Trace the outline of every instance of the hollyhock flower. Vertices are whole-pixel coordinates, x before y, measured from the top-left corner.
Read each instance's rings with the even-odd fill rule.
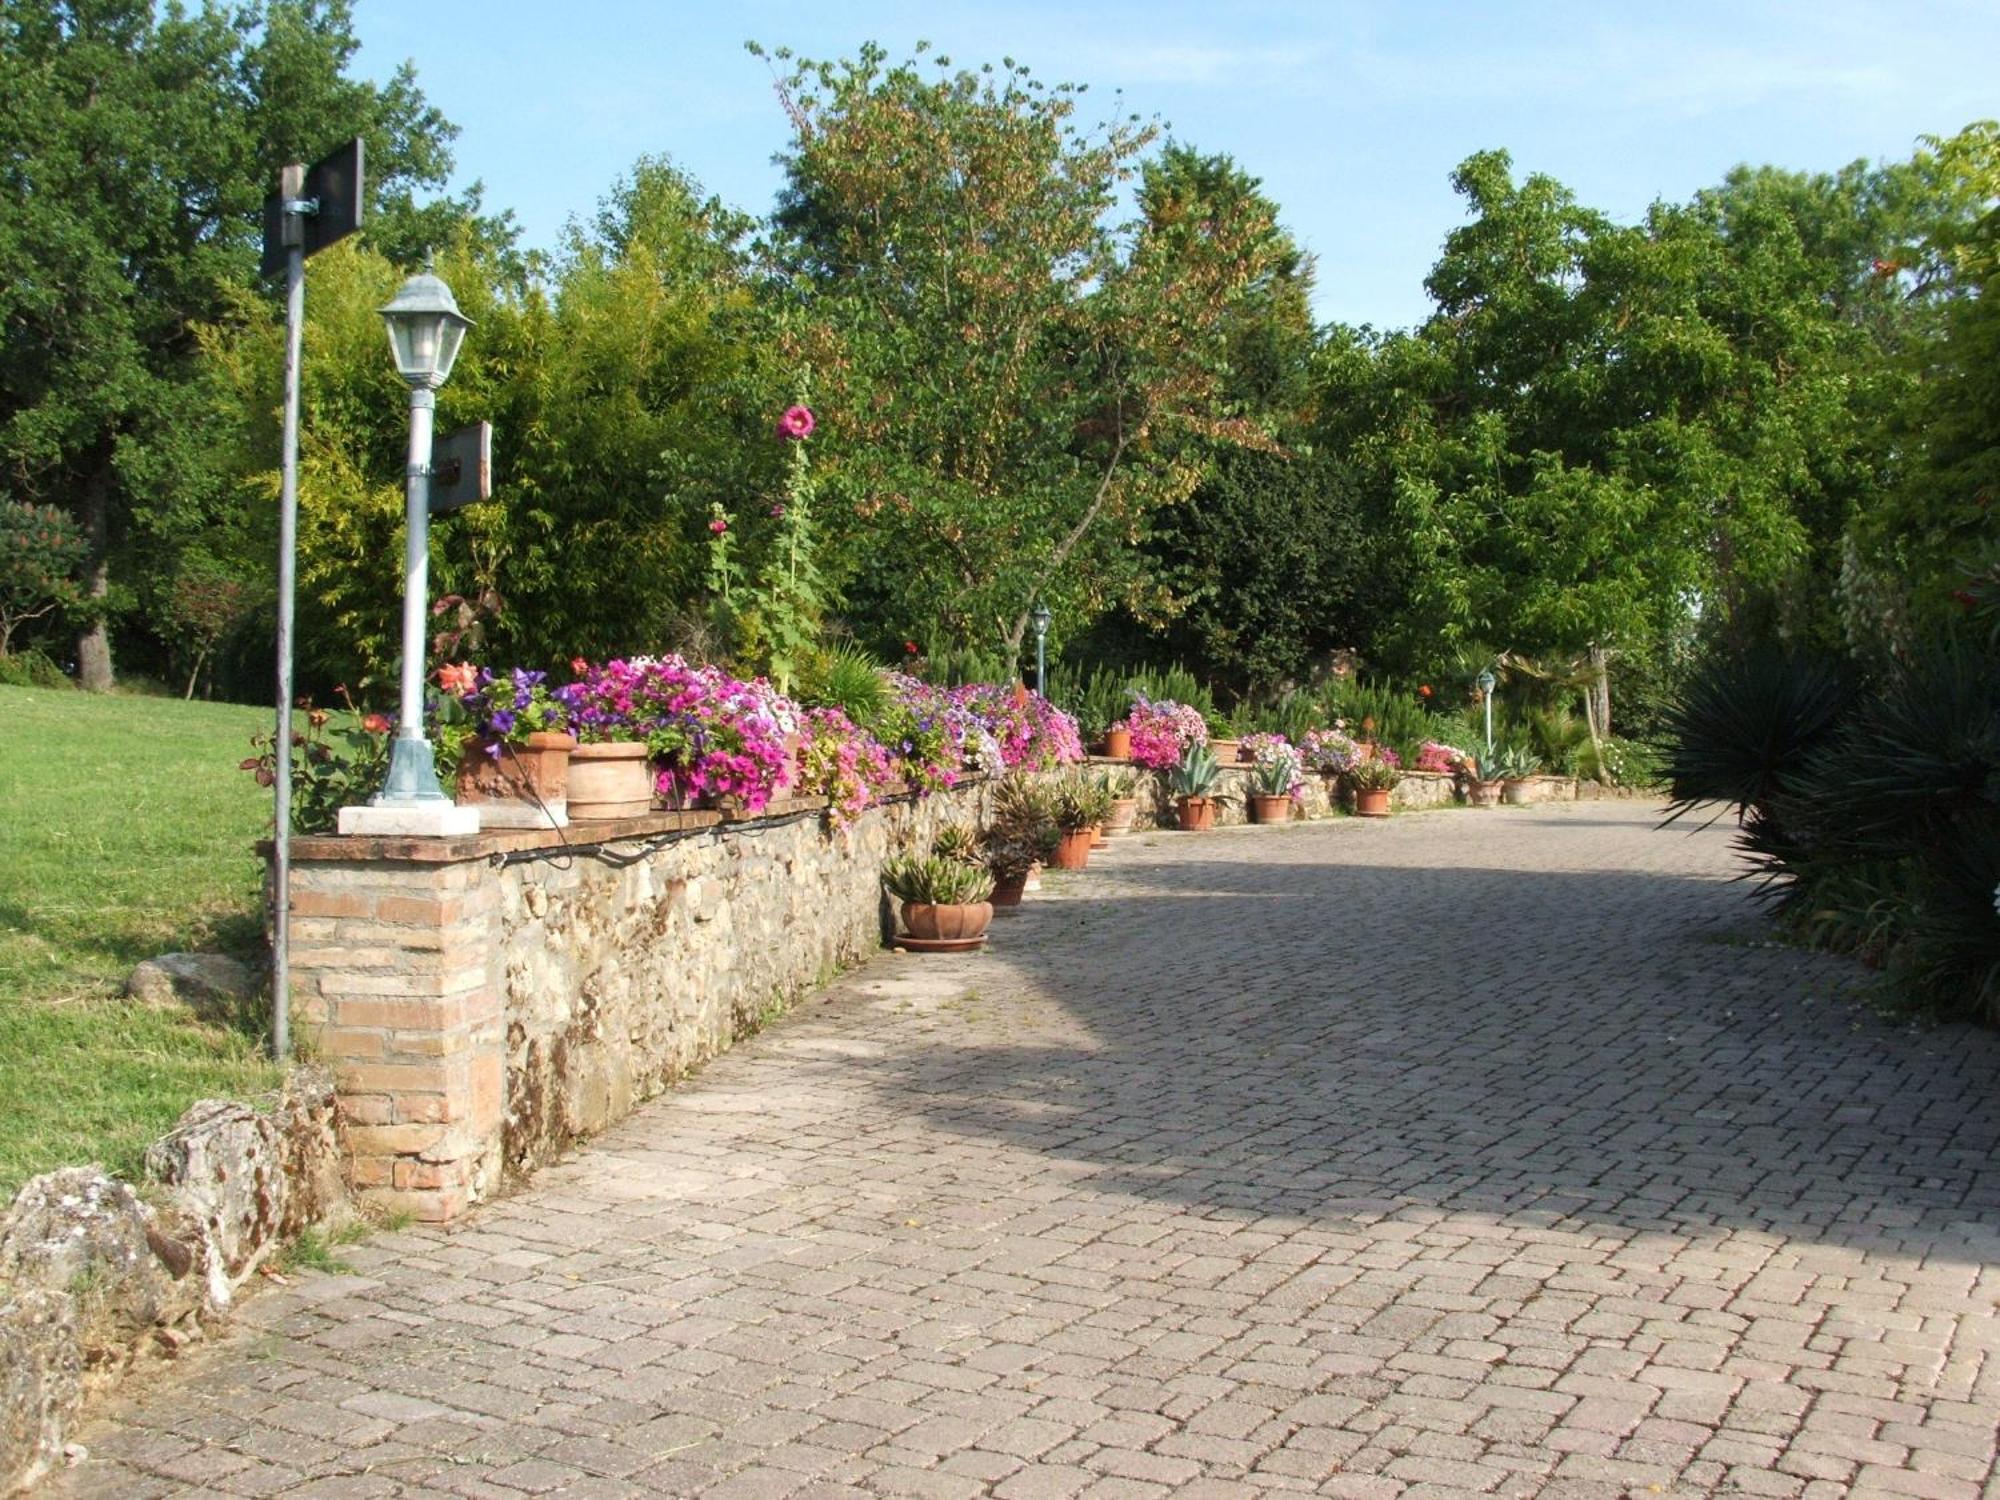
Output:
[[[769,514],[773,519],[781,518],[786,514],[786,508],[782,503],[771,505]]]
[[[475,668],[468,663],[445,664],[436,670],[436,679],[440,689],[455,696],[462,697],[478,690],[478,676]]]
[[[787,409],[779,420],[777,429],[779,437],[790,440],[799,440],[808,437],[816,426],[815,418],[809,409],[801,404],[795,404]]]
[[[1433,696],[1433,690],[1429,684],[1421,684],[1418,689],[1419,696],[1424,699],[1428,699]]]
[[[720,535],[726,533],[729,528],[729,523],[723,517],[716,517],[709,522],[709,529],[713,534]]]

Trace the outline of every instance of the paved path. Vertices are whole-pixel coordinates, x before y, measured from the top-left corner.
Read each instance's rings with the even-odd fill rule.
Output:
[[[59,1494],[977,1496],[1629,1494],[1996,1496],[1994,1430],[2000,1407],[2000,1037],[1892,1028],[1836,997],[1850,967],[1761,945],[1721,831],[1659,834],[1647,806],[1601,805],[1143,838],[1000,925],[991,954],[969,959],[883,958],[458,1231],[386,1234],[351,1254],[360,1276],[316,1277],[248,1304],[240,1333],[110,1413]]]

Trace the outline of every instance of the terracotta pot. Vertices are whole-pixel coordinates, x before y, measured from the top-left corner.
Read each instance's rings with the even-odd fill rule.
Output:
[[[1221,766],[1229,766],[1239,763],[1242,757],[1240,739],[1211,739],[1208,743],[1210,751]]]
[[[1131,734],[1129,728],[1115,727],[1107,731],[1104,742],[1104,753],[1107,757],[1123,760],[1129,759],[1131,752]]]
[[[577,742],[567,733],[536,732],[517,744],[481,735],[468,743],[458,768],[455,799],[462,804],[479,804],[484,827],[555,827],[565,826],[569,760]]]
[[[996,877],[993,891],[989,899],[989,904],[996,908],[1018,906],[1021,902],[1026,888],[1029,872],[1025,870],[1015,875],[1006,877]]]
[[[1067,870],[1083,870],[1087,865],[1089,853],[1094,841],[1092,829],[1087,828],[1063,832],[1050,863],[1053,868]]]
[[[1287,795],[1269,795],[1253,794],[1250,800],[1252,821],[1261,824],[1286,822],[1290,820],[1293,808],[1292,798]]]
[[[1502,793],[1502,783],[1497,780],[1473,780],[1468,785],[1468,798],[1473,806],[1492,807],[1499,803]]]
[[[610,742],[578,745],[570,756],[568,811],[572,820],[607,820],[642,816],[652,809],[654,790],[652,773],[644,742]]]
[[[911,937],[923,940],[956,940],[982,936],[987,930],[994,912],[991,902],[942,905],[909,902],[902,905],[901,912],[905,932]]]
[[[1528,783],[1524,780],[1508,780],[1502,784],[1502,798],[1507,805],[1525,805],[1529,802]]]
[[[1111,812],[1104,828],[1105,835],[1122,835],[1131,831],[1135,822],[1139,803],[1137,797],[1114,798]]]
[[[1092,842],[1091,848],[1095,849],[1104,847],[1109,843],[1105,827],[1100,824],[1091,826]]]
[[[1390,817],[1390,799],[1391,793],[1389,789],[1356,789],[1355,794],[1355,811],[1361,817]]]
[[[1185,831],[1204,831],[1212,829],[1214,825],[1216,802],[1212,797],[1185,797],[1178,798],[1177,811],[1181,829]]]

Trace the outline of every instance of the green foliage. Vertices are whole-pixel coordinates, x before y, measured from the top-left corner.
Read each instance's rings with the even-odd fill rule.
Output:
[[[21,625],[46,616],[76,599],[75,576],[89,552],[84,535],[73,519],[59,508],[0,499],[0,662],[8,657],[12,635]]]
[[[338,809],[363,802],[381,788],[387,772],[391,738],[380,715],[359,716],[351,711],[339,716],[307,706],[305,728],[293,730],[291,748],[291,825],[295,834],[327,834],[336,830]],[[253,755],[239,762],[239,769],[253,774],[258,786],[272,787],[277,773],[273,733],[252,736]]]
[[[879,720],[888,696],[880,665],[867,653],[847,643],[809,654],[802,664],[796,694],[806,705],[839,708],[858,726]]]
[[[1413,761],[1423,741],[1433,735],[1435,715],[1424,706],[1426,701],[1408,686],[1379,679],[1355,679],[1333,681],[1327,687],[1324,699],[1328,709],[1327,721],[1344,720],[1351,735],[1390,747],[1406,761]]]
[[[1049,665],[1048,688],[1051,701],[1075,717],[1086,742],[1100,738],[1112,724],[1123,719],[1131,705],[1129,673],[1097,665],[1085,668],[1059,662]]]
[[[1080,771],[1071,770],[1054,781],[1052,806],[1056,824],[1063,833],[1073,833],[1102,825],[1110,815],[1114,793],[1102,778]]]
[[[1400,785],[1403,775],[1400,769],[1387,761],[1377,758],[1370,758],[1351,767],[1341,773],[1341,777],[1350,789],[1357,791],[1389,791]]]
[[[1542,758],[1526,745],[1512,744],[1499,747],[1490,761],[1481,768],[1486,777],[1510,781],[1521,780],[1538,774],[1544,763]]]
[[[0,685],[49,689],[69,689],[73,685],[57,664],[41,651],[31,649],[0,657]]]

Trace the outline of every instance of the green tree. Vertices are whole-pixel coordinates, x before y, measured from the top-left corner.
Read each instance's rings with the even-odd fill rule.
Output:
[[[10,209],[0,220],[0,456],[16,494],[64,506],[80,518],[92,551],[86,590],[95,604],[77,650],[81,682],[101,690],[113,679],[108,617],[130,603],[156,567],[209,525],[227,497],[205,436],[209,394],[197,374],[195,328],[229,312],[254,274],[263,200],[284,160],[311,159],[349,135],[362,134],[386,232],[417,215],[413,192],[445,179],[451,129],[424,101],[407,67],[381,87],[344,75],[356,47],[347,0],[270,0],[238,6],[158,7],[145,0],[7,0],[0,4],[0,185]]]
[[[1269,227],[1244,212],[1119,234],[1110,214],[1157,132],[1134,117],[1087,129],[1075,123],[1081,88],[1045,85],[1012,61],[974,71],[914,59],[894,66],[872,45],[846,63],[795,62],[783,85],[796,127],[771,246],[782,299],[797,300],[803,315],[785,331],[786,354],[813,368],[832,453],[822,483],[860,525],[851,532],[850,611],[887,637],[997,646],[1017,661],[1035,599],[1046,598],[1068,629],[1151,587],[1133,547],[1148,514],[1188,493],[1201,469],[1190,438],[1255,434],[1230,419],[1220,395],[1231,307],[1264,273]]]
[[[70,515],[56,508],[0,499],[0,660],[8,656],[15,631],[25,624],[48,616],[76,597],[75,574],[87,556],[87,543]]]

